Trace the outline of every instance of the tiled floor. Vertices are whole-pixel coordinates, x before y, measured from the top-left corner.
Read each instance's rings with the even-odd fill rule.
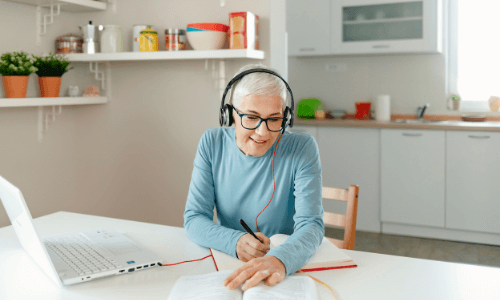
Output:
[[[500,246],[496,246],[458,242],[423,238],[402,236],[385,234],[357,231],[356,233],[355,250],[377,253],[395,255],[408,257],[429,259],[442,261],[466,263],[470,264],[500,267]],[[343,230],[331,228],[325,228],[325,236],[339,239],[343,239]]]

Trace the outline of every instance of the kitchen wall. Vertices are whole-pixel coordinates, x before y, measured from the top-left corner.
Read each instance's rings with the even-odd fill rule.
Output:
[[[56,122],[50,124],[41,144],[37,140],[37,108],[0,108],[0,175],[21,189],[34,218],[59,211],[67,211],[177,226],[182,226],[184,207],[188,191],[196,148],[200,137],[209,128],[218,127],[219,93],[211,77],[211,61],[207,72],[204,61],[180,61],[131,62],[112,62],[112,98],[108,104],[83,106],[64,107]],[[125,51],[131,51],[132,29],[133,24],[151,24],[160,32],[160,48],[164,49],[164,28],[185,28],[186,24],[197,22],[213,22],[228,23],[228,13],[238,11],[250,11],[260,16],[260,46],[267,53],[264,61],[242,60],[226,61],[227,82],[244,64],[260,62],[269,66],[271,1],[263,0],[254,1],[230,0],[221,8],[219,0],[133,1],[118,1],[117,15],[111,12],[73,13],[62,12],[49,27],[40,47],[36,45],[35,6],[0,1],[0,53],[21,50],[38,55],[54,50],[54,40],[59,35],[78,32],[78,26],[92,20],[94,24],[116,24],[121,26]],[[89,71],[89,64],[71,63],[75,68],[63,76],[61,95],[65,95],[68,85],[78,85],[81,89],[90,84],[98,85]],[[37,95],[36,75],[30,77],[28,97]],[[2,206],[0,210],[0,227],[11,224]],[[5,96],[0,83],[0,98]]]
[[[375,105],[375,96],[379,94],[389,94],[391,98],[391,114],[416,114],[417,107],[429,103],[430,107],[426,110],[426,114],[450,114],[446,107],[445,60],[445,54],[400,54],[398,55],[320,56],[316,57],[289,57],[289,82],[298,102],[301,98],[317,98],[323,101],[325,110],[340,109],[346,110],[350,113],[355,113],[355,102],[372,102],[372,110]],[[345,65],[345,71],[335,72],[327,71],[325,65]]]

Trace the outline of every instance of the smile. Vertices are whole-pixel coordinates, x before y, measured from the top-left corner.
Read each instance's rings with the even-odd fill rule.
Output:
[[[258,144],[263,144],[267,141],[257,141],[251,138],[250,137],[251,140]]]

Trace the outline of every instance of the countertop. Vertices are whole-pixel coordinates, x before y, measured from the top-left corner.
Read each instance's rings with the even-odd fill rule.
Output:
[[[469,122],[454,120],[435,122],[421,123],[416,121],[416,120],[411,123],[401,123],[390,121],[362,120],[355,120],[351,119],[345,120],[328,119],[322,120],[311,120],[294,118],[294,126],[310,126],[333,127],[349,127],[372,128],[397,129],[409,129],[432,130],[443,130],[466,131],[473,131],[500,132],[500,121]]]

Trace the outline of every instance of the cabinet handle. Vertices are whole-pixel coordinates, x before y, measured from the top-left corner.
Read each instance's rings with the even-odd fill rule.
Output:
[[[303,51],[315,51],[315,48],[301,48],[298,50],[302,52]]]
[[[401,134],[404,136],[413,137],[422,136],[422,133],[412,133],[414,134],[410,133],[405,133]]]
[[[373,45],[372,48],[390,48],[390,45]]]
[[[491,137],[489,136],[480,136],[470,135],[467,137],[475,139],[488,139]]]

